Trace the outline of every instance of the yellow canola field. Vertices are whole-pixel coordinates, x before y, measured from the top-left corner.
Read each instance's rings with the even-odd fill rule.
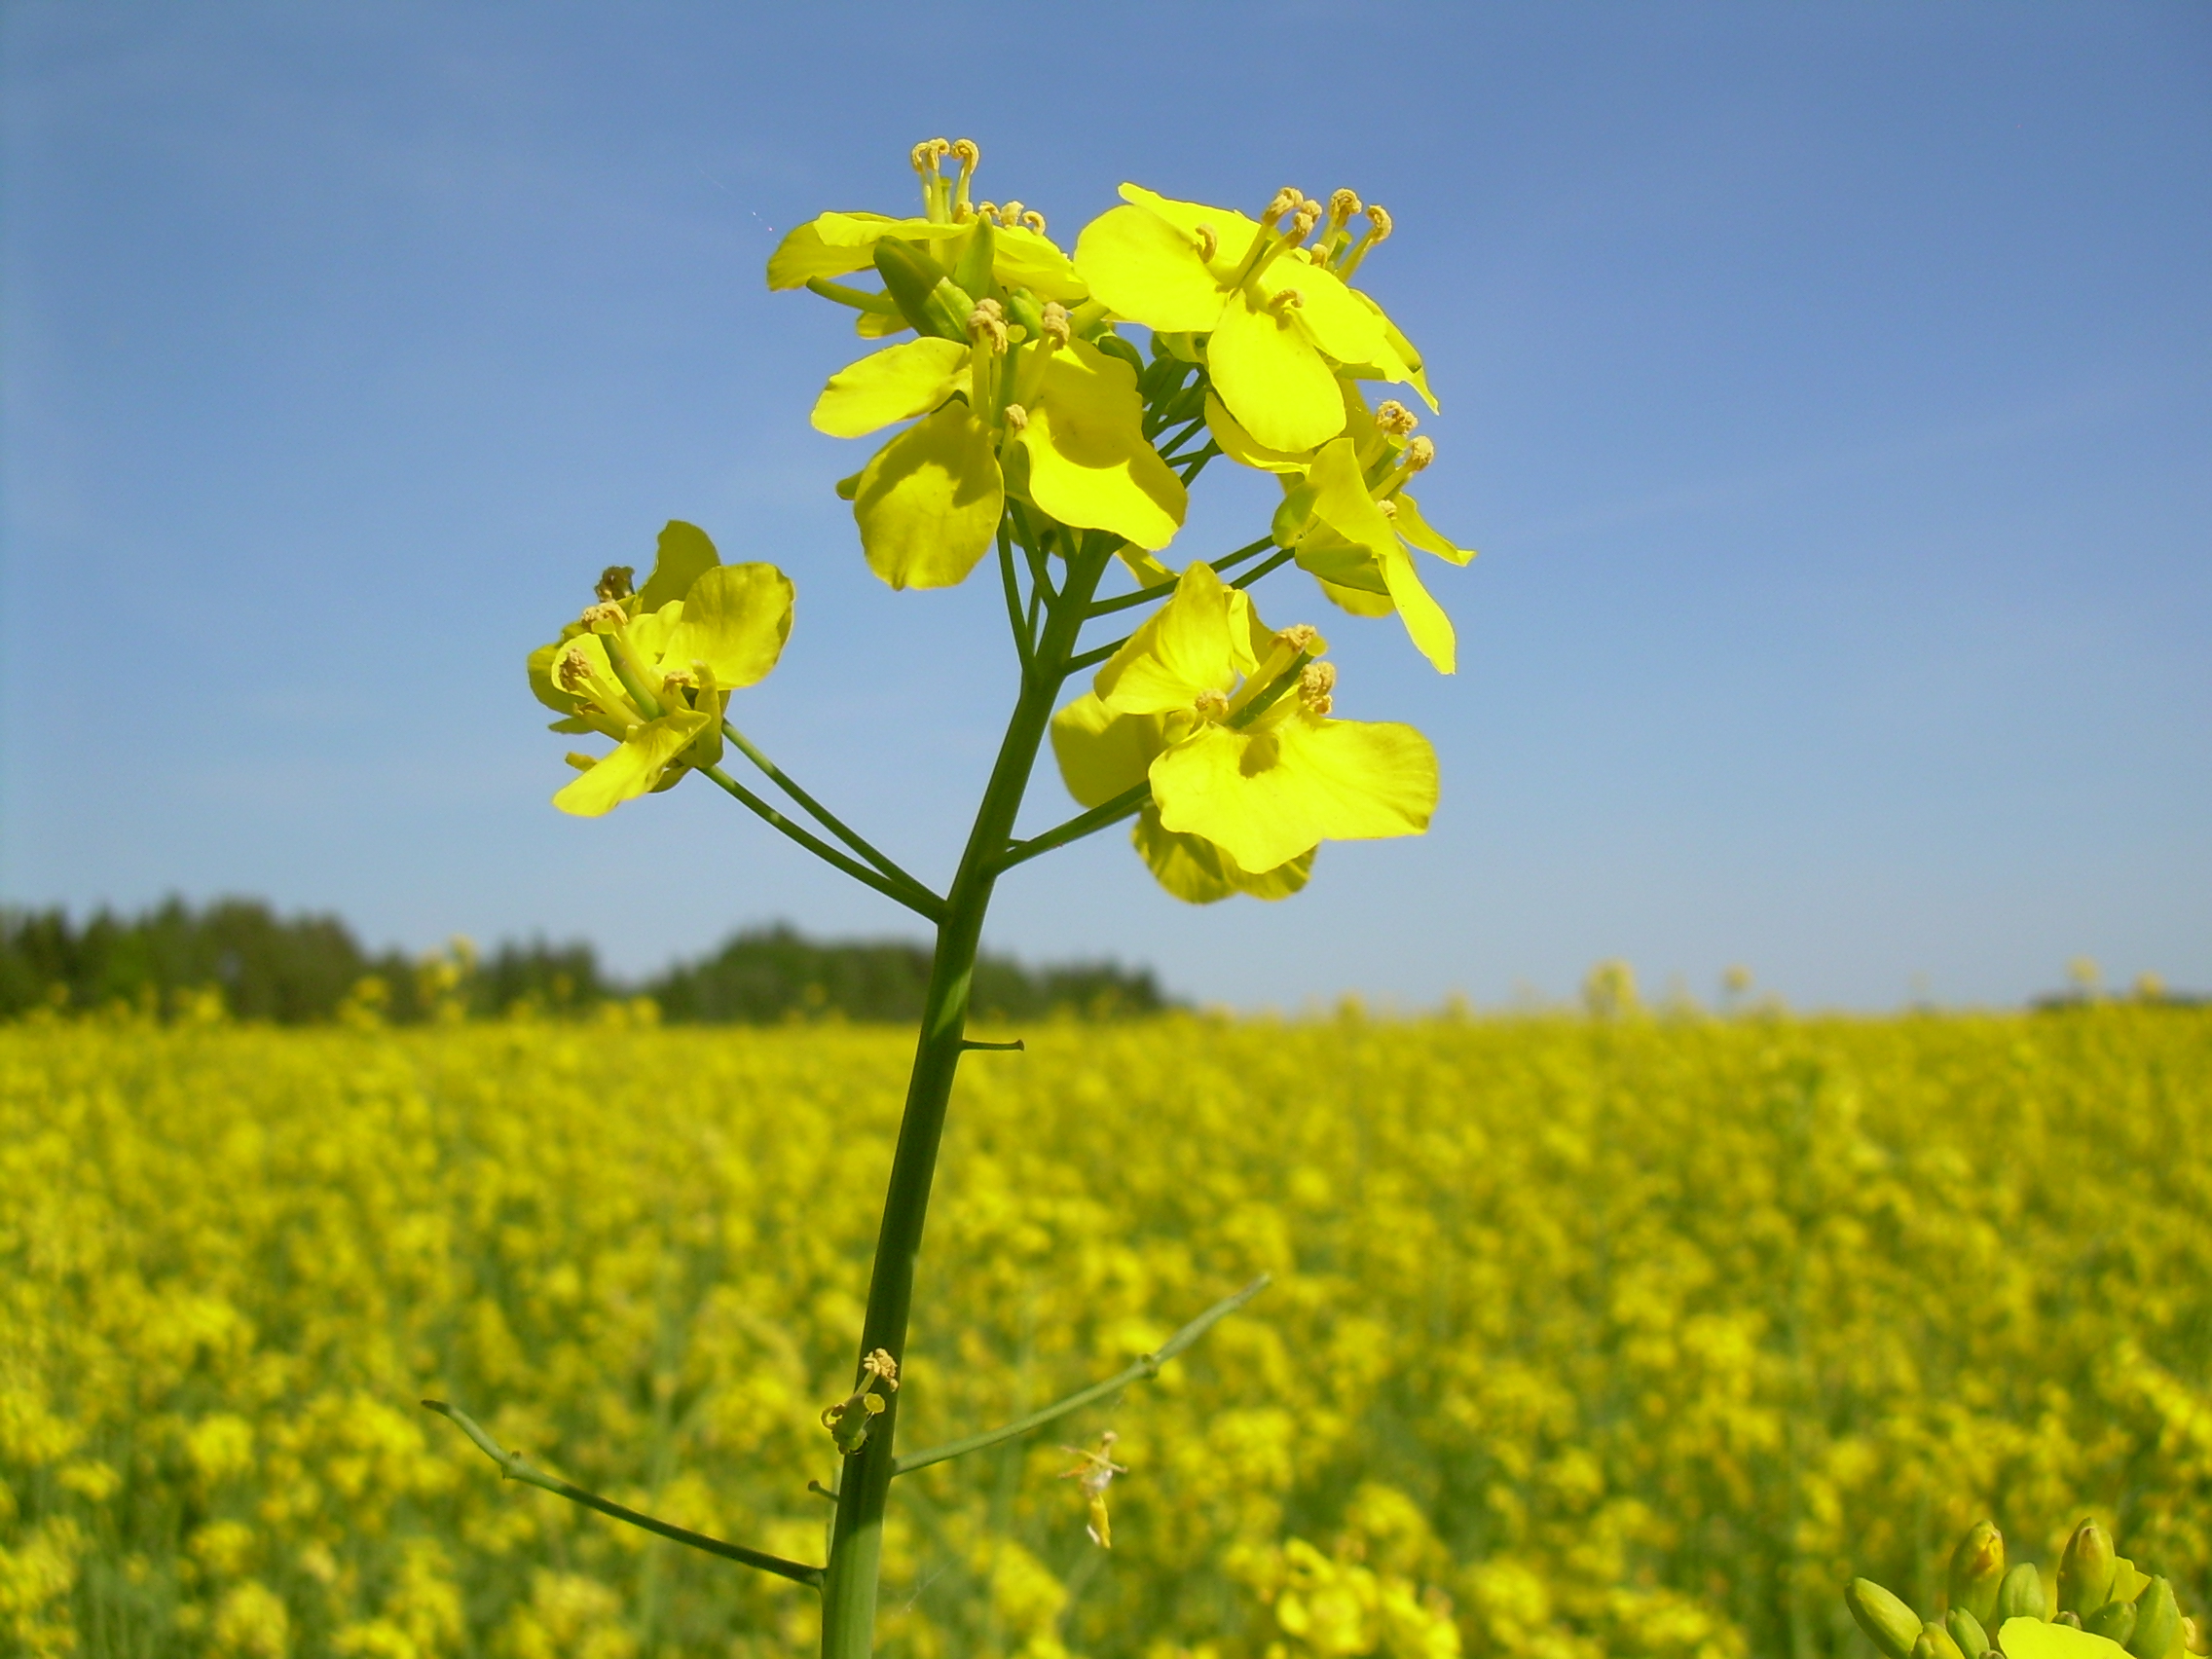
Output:
[[[1206,1021],[1032,1029],[1028,1053],[970,1057],[940,1164],[901,1412],[909,1449],[990,1424],[1109,1373],[1262,1270],[1277,1282],[1161,1376],[1022,1445],[906,1477],[894,1500],[883,1645],[912,1659],[1294,1659],[1862,1654],[1837,1592],[1858,1571],[1934,1605],[1941,1551],[1985,1511],[2033,1558],[2091,1512],[2203,1618],[2212,1536],[2212,1015],[2117,1006],[2052,1016]],[[476,1026],[404,1032],[50,1023],[0,1030],[0,1652],[566,1659],[805,1653],[815,1638],[809,1592],[665,1543],[514,1484],[416,1400],[441,1395],[568,1478],[696,1529],[818,1562],[834,1455],[817,1414],[849,1387],[866,1267],[911,1039],[903,1032]],[[1111,1554],[1089,1544],[1067,1451],[1116,1430]]]

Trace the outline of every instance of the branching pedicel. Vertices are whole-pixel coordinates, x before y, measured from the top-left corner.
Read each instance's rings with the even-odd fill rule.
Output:
[[[773,671],[793,624],[793,582],[769,564],[725,565],[703,531],[672,521],[642,588],[624,566],[606,571],[592,605],[528,662],[533,691],[561,716],[551,729],[612,738],[610,754],[568,756],[580,775],[553,798],[561,811],[592,817],[698,773],[819,858],[936,924],[934,965],[880,1228],[852,1394],[822,1414],[838,1470],[829,1563],[808,1567],[638,1515],[538,1471],[440,1403],[505,1472],[636,1525],[820,1590],[828,1659],[864,1659],[871,1647],[885,1503],[893,1476],[1031,1432],[1157,1371],[1264,1286],[1264,1278],[1224,1300],[1126,1370],[1018,1421],[903,1457],[894,1448],[903,1375],[915,1261],[954,1075],[966,1039],[970,984],[986,907],[1002,873],[1124,819],[1151,872],[1179,900],[1284,899],[1307,884],[1320,842],[1421,833],[1437,799],[1434,751],[1413,727],[1338,718],[1338,675],[1314,627],[1263,624],[1250,590],[1294,562],[1352,616],[1396,616],[1438,672],[1455,669],[1454,629],[1421,583],[1414,549],[1461,565],[1472,555],[1431,529],[1406,486],[1435,456],[1403,402],[1367,403],[1361,382],[1403,382],[1434,409],[1419,352],[1352,277],[1392,228],[1385,211],[1341,190],[1325,204],[1285,188],[1257,219],[1124,185],[1119,204],[1082,230],[1071,260],[1033,209],[972,200],[977,147],[937,139],[915,147],[922,217],[828,212],[787,236],[767,266],[772,289],[806,288],[850,310],[863,339],[913,338],[880,347],[830,379],[812,412],[818,429],[853,439],[897,428],[838,490],[851,502],[868,566],[893,588],[955,586],[994,554],[1019,671],[1016,701],[958,868],[941,894],[885,856],[780,770],[731,720],[731,697]],[[1184,522],[1188,487],[1219,456],[1278,476],[1283,497],[1264,536],[1178,572],[1159,559]],[[1016,814],[1047,734],[1079,814],[1026,840],[1013,836]],[[1106,1546],[1112,1437],[1069,1471],[1085,1494],[1092,1537]],[[732,749],[785,797],[809,828],[723,769]],[[1155,607],[1124,637],[1086,642],[1093,623]],[[1089,668],[1090,687],[1058,709],[1067,681]],[[1117,563],[1135,585],[1100,594]],[[841,280],[872,270],[877,287]]]

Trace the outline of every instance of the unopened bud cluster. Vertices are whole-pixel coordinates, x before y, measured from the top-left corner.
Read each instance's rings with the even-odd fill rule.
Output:
[[[1990,1653],[2005,1659],[2180,1659],[2205,1650],[2193,1621],[2183,1616],[2171,1583],[2164,1577],[2147,1574],[2116,1551],[2110,1535],[2092,1521],[2083,1521],[2069,1539],[2048,1591],[2037,1567],[2027,1562],[2008,1566],[2002,1533],[1986,1519],[1969,1530],[1950,1558],[1945,1604],[1938,1617],[1922,1617],[1900,1598],[1867,1578],[1854,1579],[1844,1594],[1854,1619],[1886,1659],[1978,1659]]]

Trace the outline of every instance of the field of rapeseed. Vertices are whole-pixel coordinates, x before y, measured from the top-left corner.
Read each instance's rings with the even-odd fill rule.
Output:
[[[883,1640],[900,1655],[1254,1659],[1863,1654],[1837,1592],[1863,1571],[1927,1604],[1951,1539],[1985,1512],[2033,1559],[2093,1512],[2202,1619],[2212,1555],[2212,1016],[2117,1006],[2038,1017],[1206,1021],[1032,1029],[1027,1054],[974,1055],[956,1094],[901,1402],[907,1446],[987,1425],[1112,1371],[1263,1269],[1276,1283],[1154,1382],[1013,1450],[927,1469],[897,1485]],[[570,1479],[701,1530],[818,1562],[833,1454],[817,1414],[849,1387],[867,1258],[911,1037],[857,1027],[710,1031],[515,1024],[391,1032],[85,1023],[0,1029],[0,1649],[33,1653],[613,1659],[807,1650],[813,1598],[513,1485],[416,1399],[442,1395]],[[1063,1449],[1116,1429],[1112,1553],[1093,1547]]]

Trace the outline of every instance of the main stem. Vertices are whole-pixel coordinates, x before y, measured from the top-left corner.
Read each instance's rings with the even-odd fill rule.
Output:
[[[1088,546],[1088,536],[1050,608],[1042,639],[1023,675],[1021,688],[940,920],[913,1067],[883,1211],[860,1349],[862,1357],[881,1346],[903,1363],[915,1271],[946,1109],[961,1054],[979,937],[995,884],[997,860],[1007,845],[1087,610],[1110,553]],[[845,1461],[824,1587],[823,1659],[866,1659],[871,1651],[885,1509],[894,1469],[899,1394],[893,1393],[861,1451]]]

